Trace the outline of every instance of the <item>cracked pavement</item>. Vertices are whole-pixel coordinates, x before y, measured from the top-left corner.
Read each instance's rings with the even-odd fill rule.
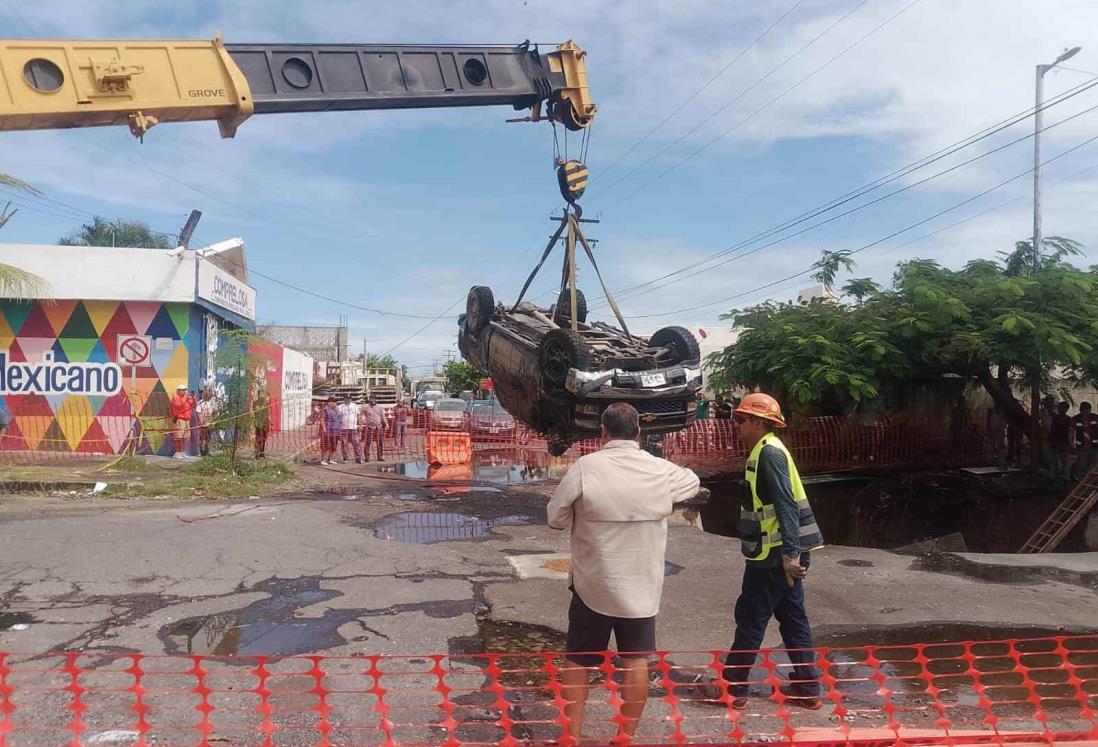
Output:
[[[507,646],[509,639],[484,634],[484,620],[559,630],[564,628],[568,591],[563,578],[518,578],[508,556],[567,552],[567,537],[544,526],[544,495],[519,489],[446,495],[425,484],[399,487],[372,481],[339,494],[225,503],[47,499],[6,496],[0,499],[0,615],[30,621],[23,631],[0,623],[0,650],[29,655],[60,649],[176,653],[236,653],[419,654],[465,650],[478,641]],[[814,556],[808,591],[810,615],[820,637],[872,642],[873,631],[910,629],[915,637],[921,623],[985,625],[988,631],[1092,629],[1098,616],[1095,575],[1055,572],[1056,556],[1022,574],[990,573],[972,560],[940,564],[878,550],[829,546]],[[671,529],[667,559],[684,568],[667,581],[659,630],[661,648],[702,649],[726,647],[731,635],[731,612],[743,563],[735,541],[677,523]],[[450,530],[434,516],[458,515],[459,535],[470,539],[417,544],[378,537],[373,527],[383,518],[406,512],[418,514],[408,537],[435,539]],[[1073,565],[1098,569],[1098,555],[1071,555]],[[530,525],[492,522],[517,516],[529,516]],[[995,555],[994,564],[1010,564],[1010,559]],[[778,641],[772,629],[766,644]]]

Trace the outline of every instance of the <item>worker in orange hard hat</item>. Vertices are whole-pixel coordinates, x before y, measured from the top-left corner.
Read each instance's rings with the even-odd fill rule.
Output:
[[[733,412],[738,429],[749,455],[745,465],[746,486],[741,505],[739,528],[742,551],[746,559],[741,593],[735,607],[736,636],[725,661],[724,675],[736,709],[747,707],[747,679],[771,617],[777,617],[783,642],[794,665],[782,694],[793,704],[814,710],[820,708],[819,673],[814,665],[813,639],[806,611],[803,582],[808,572],[810,552],[824,544],[792,455],[774,432],[786,426],[779,402],[765,393],[746,394]]]

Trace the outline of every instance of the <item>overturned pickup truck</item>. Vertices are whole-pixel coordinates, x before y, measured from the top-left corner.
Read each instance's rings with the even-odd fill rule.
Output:
[[[476,285],[469,292],[466,313],[459,317],[459,349],[464,359],[491,378],[498,398],[511,414],[547,437],[550,454],[561,455],[573,442],[599,435],[601,412],[612,402],[628,402],[639,411],[642,435],[655,435],[682,429],[695,421],[696,395],[702,385],[699,345],[691,332],[681,327],[664,327],[648,338],[636,337],[601,322],[586,323],[586,303],[581,292],[577,291],[577,331],[571,330],[571,294],[565,291],[556,305],[546,310],[524,301],[512,310],[496,304],[490,288]]]

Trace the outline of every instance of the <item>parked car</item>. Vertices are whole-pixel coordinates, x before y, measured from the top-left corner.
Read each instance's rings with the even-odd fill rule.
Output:
[[[515,419],[498,402],[482,401],[476,401],[471,405],[470,416],[470,432],[474,440],[496,439],[509,444],[515,431]]]
[[[512,309],[496,304],[491,289],[475,285],[468,294],[466,313],[459,317],[458,347],[464,359],[492,378],[495,394],[509,413],[546,436],[550,454],[562,454],[572,442],[599,435],[601,413],[611,402],[630,402],[639,412],[642,435],[656,435],[685,428],[695,420],[696,394],[703,386],[698,342],[687,329],[676,326],[664,327],[649,337],[632,336],[603,322],[587,323],[586,302],[577,290],[577,331],[571,330],[570,295],[566,290],[555,306],[544,310],[527,301]]]
[[[431,429],[461,429],[465,426],[466,406],[464,400],[453,398],[435,400],[431,415]]]
[[[428,390],[420,393],[414,402],[414,408],[429,410],[433,409],[437,401],[446,398],[445,392],[434,390]]]

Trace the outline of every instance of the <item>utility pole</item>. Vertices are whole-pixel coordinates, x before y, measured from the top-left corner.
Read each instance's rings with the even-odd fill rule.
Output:
[[[1033,278],[1036,283],[1040,269],[1041,252],[1043,244],[1042,223],[1041,158],[1041,131],[1043,127],[1043,79],[1045,74],[1080,51],[1081,47],[1077,46],[1063,52],[1051,65],[1036,65],[1034,128],[1034,152],[1033,229],[1032,262]],[[1040,406],[1041,394],[1040,371],[1040,355],[1035,342],[1035,359],[1032,374],[1031,395],[1031,467],[1035,470],[1040,466],[1042,437]]]

